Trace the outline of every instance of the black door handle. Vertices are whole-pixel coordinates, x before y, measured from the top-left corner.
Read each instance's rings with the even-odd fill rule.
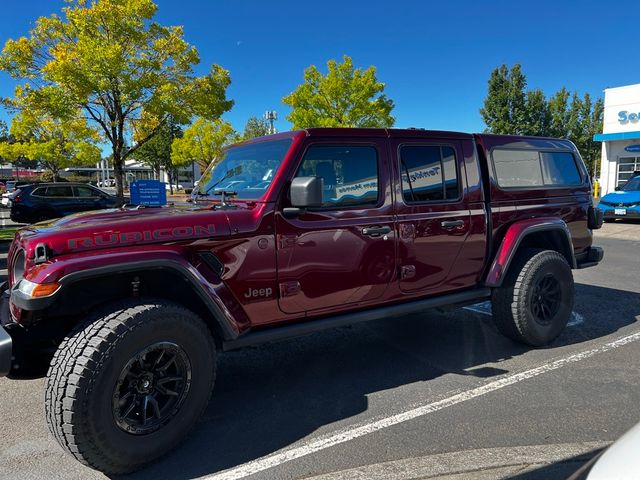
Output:
[[[464,226],[464,220],[452,220],[450,221],[442,221],[441,224],[442,227],[448,229],[452,229],[452,228]]]
[[[362,229],[362,234],[364,235],[373,236],[377,236],[387,234],[391,232],[391,228],[388,226],[384,226],[382,227],[366,227]]]

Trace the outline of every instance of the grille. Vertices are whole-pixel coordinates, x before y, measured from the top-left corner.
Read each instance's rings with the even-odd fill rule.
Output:
[[[640,205],[638,202],[613,202],[601,201],[600,203],[607,206],[616,207],[634,207]]]
[[[9,265],[9,269],[11,281],[11,286],[15,285],[17,282],[23,278],[25,271],[25,254],[24,250],[20,249],[13,257],[11,264]]]

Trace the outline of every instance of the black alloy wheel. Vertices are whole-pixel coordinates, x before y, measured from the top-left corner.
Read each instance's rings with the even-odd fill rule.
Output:
[[[539,323],[545,325],[549,324],[555,316],[559,309],[561,304],[561,288],[558,279],[552,274],[549,273],[540,279],[531,291],[530,308],[532,315],[534,315]]]
[[[190,387],[192,374],[191,364],[184,350],[174,343],[166,342],[158,342],[146,348],[130,359],[121,372],[114,390],[112,405],[114,417],[118,426],[126,432],[136,435],[144,435],[154,432],[170,421],[179,410],[187,395]]]

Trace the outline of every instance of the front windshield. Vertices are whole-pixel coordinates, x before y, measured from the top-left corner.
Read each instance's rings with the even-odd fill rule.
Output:
[[[622,188],[623,191],[636,191],[640,190],[640,176],[636,176],[628,181]]]
[[[214,161],[203,174],[198,185],[197,195],[201,197],[213,197],[216,191],[236,192],[234,198],[243,199],[261,199],[270,184],[292,142],[292,139],[283,139],[233,147],[230,148],[223,153],[221,158]]]

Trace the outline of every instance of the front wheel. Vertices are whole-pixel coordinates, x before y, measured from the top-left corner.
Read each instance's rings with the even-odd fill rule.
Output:
[[[52,361],[47,377],[45,399],[46,418],[51,432],[62,447],[84,464],[108,474],[121,474],[136,470],[172,449],[193,427],[207,406],[215,378],[215,345],[207,326],[192,312],[176,304],[159,300],[118,303],[93,316],[80,326],[61,344]]]
[[[494,289],[492,296],[492,308],[494,321],[499,331],[513,340],[533,346],[543,346],[554,340],[564,329],[570,317],[573,308],[575,293],[572,272],[565,258],[556,251],[532,249],[527,249],[517,253],[501,287]]]

